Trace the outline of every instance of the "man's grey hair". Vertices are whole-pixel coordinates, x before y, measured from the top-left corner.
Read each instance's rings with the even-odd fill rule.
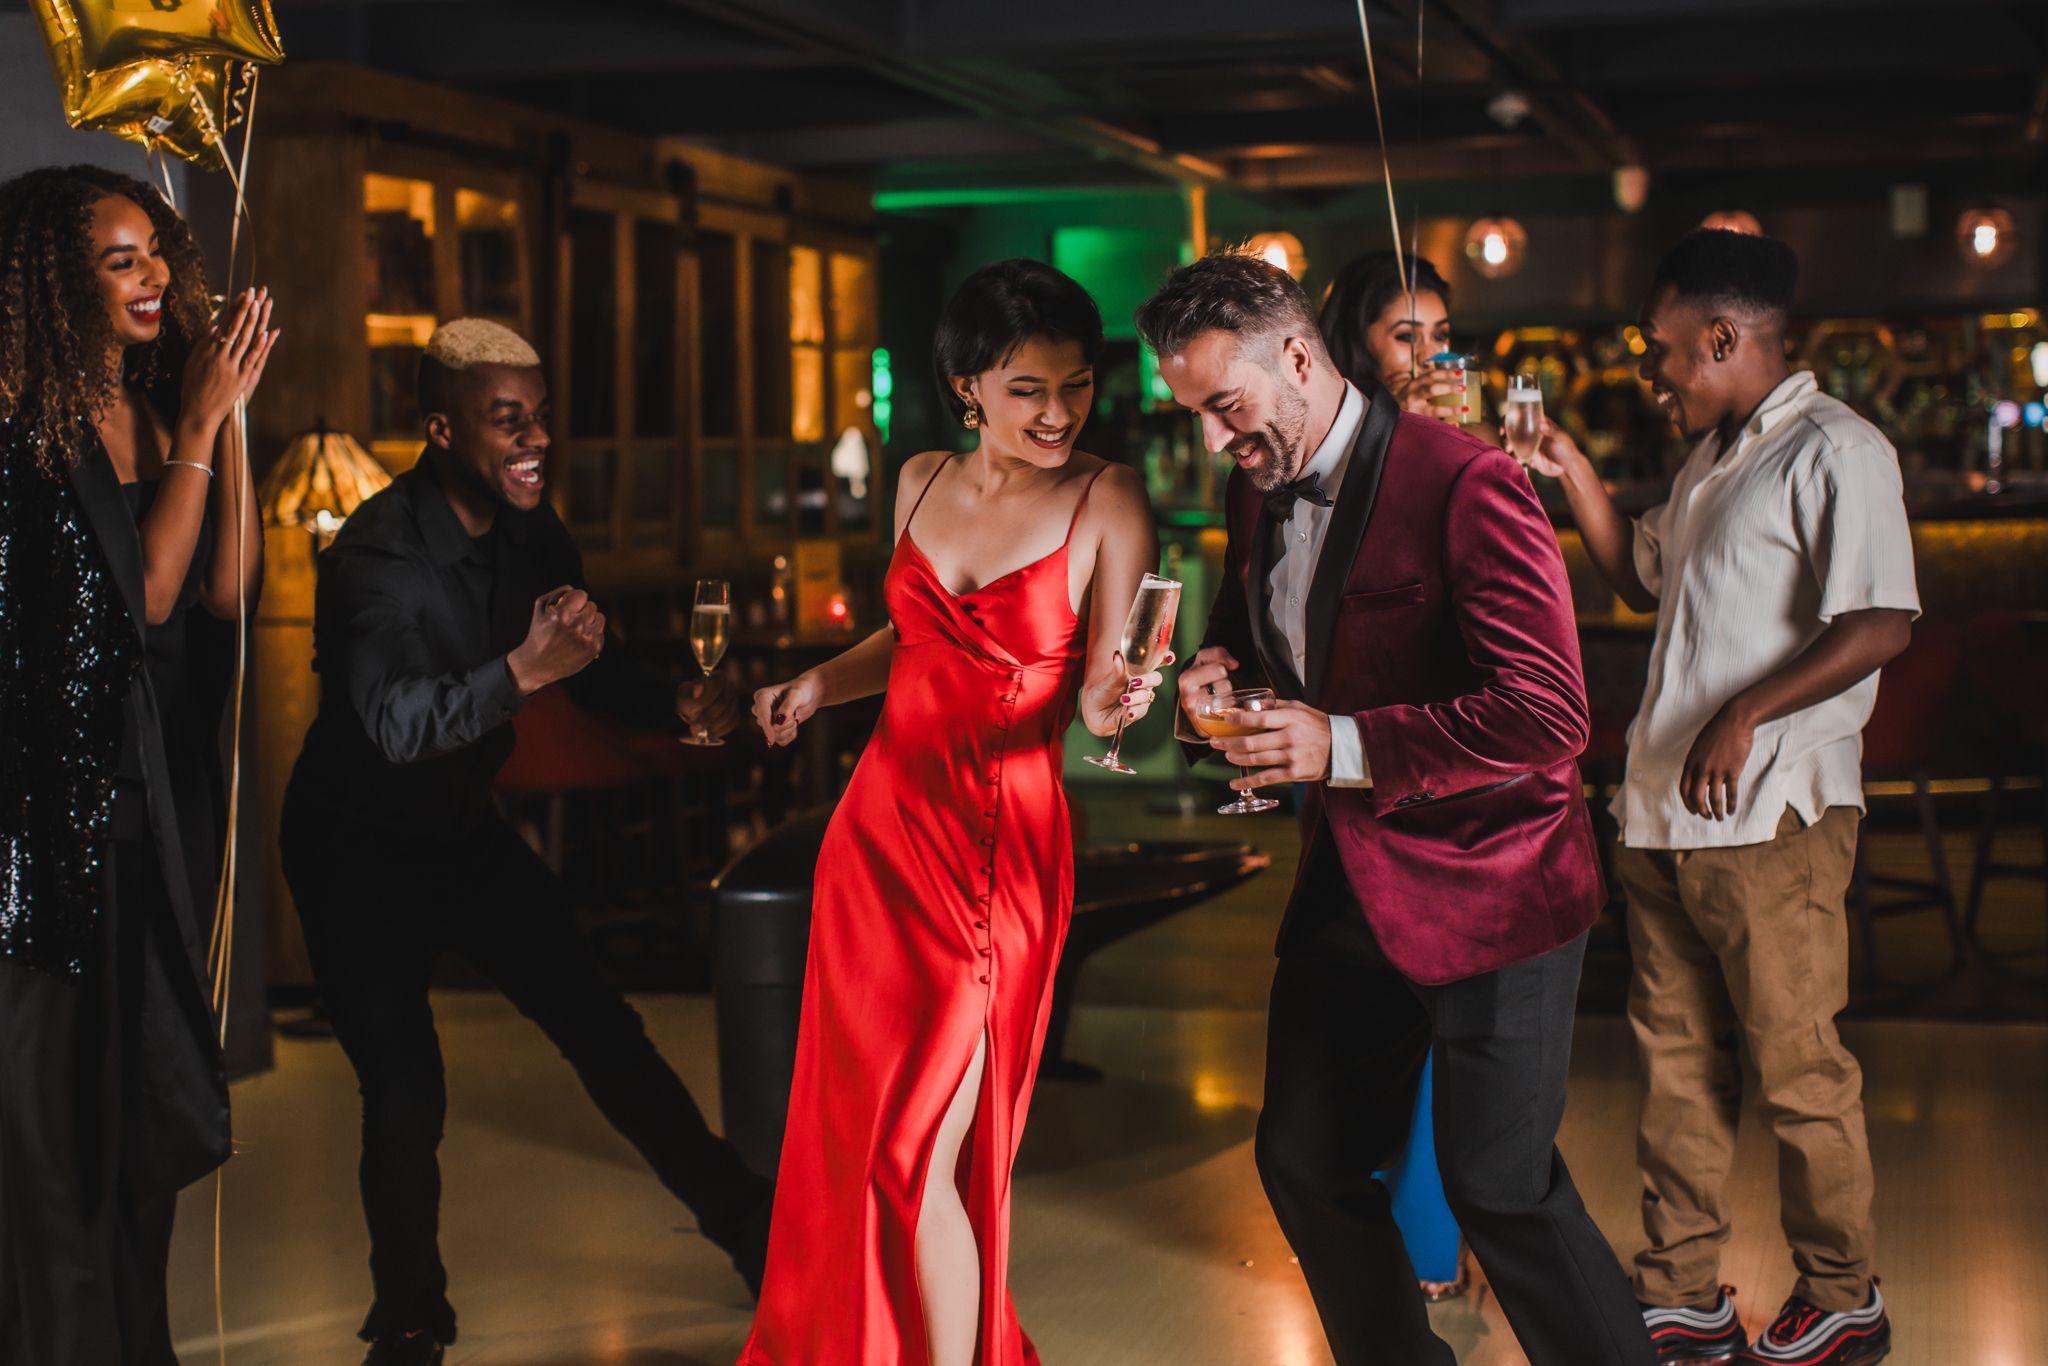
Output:
[[[1173,271],[1162,287],[1136,311],[1135,320],[1140,337],[1160,358],[1179,354],[1205,332],[1220,330],[1236,334],[1243,342],[1299,337],[1319,359],[1328,360],[1314,309],[1301,285],[1287,272],[1258,257],[1234,249],[1209,255]]]

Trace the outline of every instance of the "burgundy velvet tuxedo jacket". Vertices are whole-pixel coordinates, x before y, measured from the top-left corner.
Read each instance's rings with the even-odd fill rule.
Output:
[[[1229,537],[1222,586],[1208,622],[1207,643],[1221,645],[1283,696],[1357,719],[1372,788],[1309,787],[1302,825],[1304,869],[1317,839],[1333,838],[1346,875],[1381,950],[1395,967],[1418,984],[1443,984],[1527,960],[1568,942],[1589,928],[1605,896],[1576,760],[1588,739],[1589,721],[1571,594],[1556,537],[1523,468],[1509,455],[1439,421],[1400,412],[1383,393],[1373,396],[1337,495],[1306,603],[1306,679],[1272,645],[1265,614],[1272,533],[1260,496],[1241,472],[1232,475],[1226,496]],[[1294,898],[1317,895],[1297,877]]]

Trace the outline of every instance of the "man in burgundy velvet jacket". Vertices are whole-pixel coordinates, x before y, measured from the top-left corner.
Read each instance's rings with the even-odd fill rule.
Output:
[[[1648,1366],[1652,1350],[1625,1277],[1556,1152],[1580,963],[1603,892],[1577,765],[1589,725],[1569,589],[1556,540],[1523,469],[1500,449],[1351,387],[1332,366],[1300,286],[1263,260],[1225,253],[1177,270],[1137,316],[1177,402],[1200,415],[1208,444],[1238,459],[1228,492],[1229,551],[1205,646],[1178,680],[1184,708],[1200,692],[1266,684],[1283,699],[1250,737],[1214,742],[1230,760],[1257,770],[1235,787],[1306,783],[1302,859],[1280,931],[1257,1157],[1263,1183],[1312,1289],[1336,1362],[1451,1366],[1453,1351],[1435,1335],[1377,1170],[1400,1152],[1425,1057],[1435,1055],[1434,1119],[1445,1194],[1534,1366]]]

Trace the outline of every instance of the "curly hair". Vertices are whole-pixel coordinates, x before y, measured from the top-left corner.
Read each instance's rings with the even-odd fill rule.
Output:
[[[167,376],[175,377],[191,345],[209,327],[209,294],[202,256],[187,225],[154,188],[137,179],[89,164],[36,169],[0,185],[0,420],[27,436],[42,462],[51,467],[75,453],[77,432],[108,410],[124,380],[154,387]],[[105,364],[115,340],[90,247],[94,206],[108,196],[126,196],[150,217],[170,273],[158,339],[144,346],[128,348],[120,374]]]

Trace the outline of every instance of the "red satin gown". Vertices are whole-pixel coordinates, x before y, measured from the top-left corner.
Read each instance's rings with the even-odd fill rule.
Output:
[[[936,1131],[985,1032],[986,1071],[956,1176],[981,1256],[980,1366],[1024,1366],[1039,1359],[1019,1325],[1007,1285],[1011,1173],[1047,1024],[1054,974],[1073,908],[1073,863],[1068,809],[1061,781],[1062,735],[1072,717],[1083,671],[1084,637],[1069,597],[1068,541],[1050,555],[956,597],[912,539],[919,494],[886,575],[885,594],[896,637],[882,717],[829,827],[818,860],[799,1040],[762,1296],[741,1366],[928,1366],[928,1349],[914,1258],[918,1217]]]

